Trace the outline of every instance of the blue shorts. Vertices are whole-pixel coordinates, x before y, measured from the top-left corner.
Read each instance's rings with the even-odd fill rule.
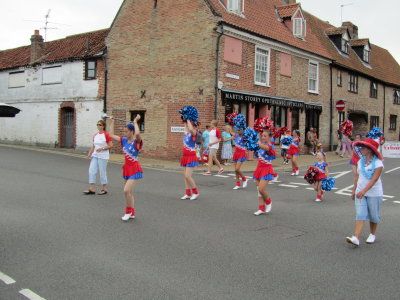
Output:
[[[369,221],[373,223],[379,223],[381,219],[380,214],[380,207],[382,202],[382,198],[381,196],[377,197],[373,197],[365,196],[361,199],[355,198],[356,217],[356,221]]]
[[[141,172],[137,172],[137,173],[130,176],[123,176],[122,175],[123,179],[128,180],[137,180],[143,178],[143,173]]]

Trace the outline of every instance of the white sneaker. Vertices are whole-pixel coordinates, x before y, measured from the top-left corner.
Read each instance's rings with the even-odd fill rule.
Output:
[[[218,172],[218,174],[222,174],[224,171],[224,169],[222,167]]]
[[[272,203],[268,205],[266,205],[266,208],[265,213],[267,213],[271,212],[272,208]]]
[[[248,180],[247,178],[244,182],[243,180],[243,188],[246,188],[248,184]]]
[[[189,196],[185,194],[185,195],[180,198],[182,200],[190,199],[192,197],[190,196]]]
[[[256,210],[258,211],[254,212],[254,215],[258,216],[264,214],[265,214],[265,212],[261,210]]]
[[[131,214],[126,214],[121,218],[123,221],[127,221],[132,218],[134,218],[136,217]]]
[[[279,178],[279,174],[277,177],[273,177],[275,178],[271,181],[273,182],[277,182]]]
[[[192,197],[191,195],[190,200],[196,200],[199,196],[199,194],[192,194]]]
[[[295,173],[295,176],[298,176],[299,175],[299,171],[298,169]]]
[[[366,242],[367,244],[371,244],[375,243],[376,236],[372,234],[370,234],[367,239]]]
[[[297,173],[293,172],[292,171],[291,176],[295,176],[296,174]]]
[[[351,236],[353,237],[346,237],[346,241],[349,243],[354,245],[358,247],[359,245],[359,239],[355,236]]]
[[[237,186],[237,185],[232,189],[236,190],[240,189],[240,186]]]
[[[313,201],[317,202],[321,202],[322,200],[318,198],[317,198]]]

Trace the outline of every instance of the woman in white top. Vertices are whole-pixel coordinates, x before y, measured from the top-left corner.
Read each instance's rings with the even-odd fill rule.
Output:
[[[375,235],[378,224],[380,221],[380,208],[383,196],[383,191],[382,182],[380,177],[383,170],[382,154],[378,150],[379,144],[375,141],[369,138],[364,141],[357,141],[353,143],[353,147],[357,147],[360,149],[362,156],[358,163],[357,172],[354,177],[354,185],[352,193],[352,199],[355,200],[356,216],[356,220],[354,234],[352,237],[346,237],[346,241],[356,246],[359,246],[359,240],[365,221],[370,221],[370,234],[365,242],[372,245],[375,241]]]
[[[91,159],[89,170],[89,190],[84,191],[84,194],[89,195],[95,194],[95,188],[96,178],[98,171],[100,174],[100,182],[102,185],[102,190],[97,194],[102,195],[107,194],[107,175],[106,171],[107,165],[109,158],[109,149],[113,148],[112,140],[110,136],[106,131],[106,122],[100,119],[97,123],[97,127],[99,131],[93,135],[93,143],[91,148],[88,154],[88,159]]]
[[[217,128],[218,122],[217,120],[212,120],[210,124],[211,130],[210,128],[209,135],[209,156],[208,167],[207,165],[208,171],[202,174],[205,175],[212,175],[211,170],[214,162],[217,165],[219,169],[218,174],[220,174],[225,171],[224,170],[221,165],[216,156],[219,148],[219,145],[221,141],[221,133],[219,129]]]

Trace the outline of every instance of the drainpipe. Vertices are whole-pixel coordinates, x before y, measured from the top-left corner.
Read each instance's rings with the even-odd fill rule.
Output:
[[[104,95],[103,108],[103,112],[106,113],[107,111],[107,93],[108,75],[108,68],[106,56],[107,56],[107,49],[105,49],[103,54],[104,72]]]
[[[215,80],[215,92],[214,111],[214,119],[216,119],[217,121],[218,115],[218,94],[219,70],[219,58],[220,44],[220,40],[223,35],[223,27],[221,24],[220,26],[216,28],[216,30],[219,34],[217,38],[216,45],[216,55]]]
[[[386,100],[386,92],[385,94],[386,87],[384,83],[383,85],[384,91],[383,96],[384,94],[383,109],[383,123],[382,130],[385,137],[385,120],[386,120],[385,116]]]
[[[329,150],[332,151],[333,151],[333,125],[332,121],[333,117],[333,95],[332,72],[332,66],[330,63],[330,126],[329,133],[330,131],[329,140]]]

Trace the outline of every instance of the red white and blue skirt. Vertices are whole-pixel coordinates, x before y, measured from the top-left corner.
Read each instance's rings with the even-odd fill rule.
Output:
[[[192,154],[194,155],[183,155],[180,162],[180,166],[185,167],[196,167],[200,164],[199,163],[196,153]]]
[[[240,149],[236,147],[232,160],[236,162],[242,162],[247,161],[247,159],[246,150],[242,149]]]
[[[122,167],[123,172],[122,173],[124,179],[127,180],[135,180],[143,178],[143,171],[138,161],[134,161],[136,162],[128,162],[130,163],[125,162],[125,163]]]
[[[273,180],[276,175],[276,174],[272,166],[272,164],[267,164],[259,161],[256,169],[255,172],[254,170],[253,179],[258,180]]]
[[[296,156],[300,155],[300,152],[299,147],[297,147],[292,144],[289,148],[287,154],[292,156],[294,155],[298,155]]]
[[[320,181],[327,178],[326,173],[320,170],[319,171],[315,178],[316,181]]]

